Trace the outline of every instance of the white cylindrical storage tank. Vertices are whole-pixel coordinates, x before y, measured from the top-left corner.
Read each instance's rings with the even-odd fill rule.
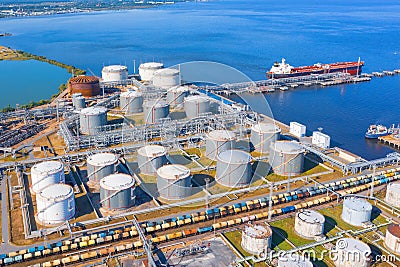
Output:
[[[94,135],[100,132],[102,130],[98,128],[107,124],[107,109],[104,107],[87,107],[89,108],[85,108],[80,111],[80,130],[82,134],[85,134]]]
[[[46,161],[34,165],[31,169],[31,188],[33,192],[37,194],[41,190],[46,187],[53,184],[65,183],[64,167],[62,163],[58,161]]]
[[[276,174],[284,176],[292,175],[300,175],[303,171],[304,161],[304,157],[303,153],[305,152],[304,148],[296,141],[278,141],[271,143],[269,158],[269,162],[273,170]]]
[[[268,226],[255,223],[256,224],[246,224],[242,232],[242,236],[241,245],[243,249],[252,254],[259,254],[263,252],[267,252],[267,249],[271,247],[272,235],[272,229]]]
[[[233,131],[225,130],[214,130],[207,133],[206,140],[206,157],[211,158],[209,159],[215,160],[220,152],[233,149],[235,145],[236,136],[234,132]]]
[[[390,224],[387,229],[386,231],[385,240],[385,246],[392,252],[398,254],[400,254],[400,225],[398,224]]]
[[[184,107],[187,118],[195,118],[200,116],[201,114],[208,113],[211,111],[210,98],[206,96],[194,95],[185,98],[184,105]]]
[[[295,219],[295,225],[294,229],[297,234],[307,239],[313,239],[318,236],[324,235],[324,229],[325,217],[317,211],[305,209],[297,212]]]
[[[179,70],[170,68],[165,68],[167,69],[162,69],[155,71],[152,79],[153,83],[154,86],[159,87],[166,89],[176,86],[180,85],[180,72]]]
[[[392,183],[388,184],[386,193],[385,200],[387,203],[395,207],[400,208],[400,183]]]
[[[54,184],[46,187],[36,194],[37,212],[37,218],[40,224],[46,225],[47,224],[60,224],[74,217],[75,213],[75,199],[73,189],[71,186],[64,184]]]
[[[343,208],[341,216],[342,219],[347,223],[354,226],[361,226],[363,222],[367,222],[371,220],[372,205],[366,200],[362,198],[353,197],[349,197],[344,200],[343,204]]]
[[[171,105],[175,106],[180,105],[182,105],[184,101],[184,98],[188,95],[189,89],[188,87],[184,86],[176,86],[169,89],[168,88],[167,95],[167,102]]]
[[[118,163],[118,156],[114,154],[110,153],[100,153],[92,155],[91,156],[87,158],[87,176],[88,180],[96,182],[98,182],[103,178],[107,176],[116,172],[116,167]]]
[[[167,163],[166,155],[166,151],[164,147],[159,145],[148,145],[143,147],[138,150],[138,166],[141,173],[150,175],[154,175],[157,173],[157,169],[158,169]]]
[[[134,205],[135,195],[135,181],[132,176],[125,174],[117,173],[105,177],[100,180],[100,202],[103,208],[110,210],[120,210],[129,208]]]
[[[372,252],[369,246],[365,243],[359,240],[352,238],[340,238],[336,243],[336,254],[334,258],[334,262],[336,267],[366,267],[370,266],[370,257]]]
[[[303,256],[295,253],[291,253],[293,254],[286,254],[278,258],[278,267],[313,267],[313,265],[311,261]]]
[[[158,70],[163,69],[164,65],[162,63],[154,62],[148,62],[146,63],[140,64],[139,69],[139,74],[142,81],[150,81],[153,79],[154,73]]]
[[[143,103],[144,111],[144,119],[145,123],[150,124],[151,124],[155,123],[161,119],[166,118],[168,118],[170,105],[164,101],[147,101]]]
[[[111,66],[107,66],[103,67],[102,72],[102,81],[105,82],[119,82],[128,79],[128,69],[126,66],[120,65],[109,65]]]
[[[85,99],[82,95],[81,93],[75,93],[73,94],[72,95],[72,103],[75,110],[80,110],[86,107]]]
[[[127,114],[132,114],[139,113],[143,111],[143,94],[137,91],[128,91],[126,92],[122,92],[120,95],[120,109]]]
[[[262,122],[256,124],[251,127],[251,133],[250,140],[256,151],[263,153],[265,153],[269,152],[271,143],[276,141],[279,140],[281,129],[273,123],[266,123]]]
[[[224,186],[231,187],[244,187],[249,185],[251,181],[252,175],[251,158],[250,154],[244,151],[240,150],[227,150],[222,152],[217,156],[216,175],[216,181]]]
[[[191,178],[190,170],[185,166],[177,164],[172,164],[170,165],[165,165],[157,170],[157,187],[160,197],[169,200],[178,200],[190,196],[191,192]]]

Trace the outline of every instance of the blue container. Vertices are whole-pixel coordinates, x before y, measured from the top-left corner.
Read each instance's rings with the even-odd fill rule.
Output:
[[[211,209],[210,209],[206,211],[207,216],[208,215],[213,214],[213,210]]]
[[[175,218],[171,218],[172,223],[173,222],[176,222],[178,220]]]
[[[182,220],[186,219],[182,216],[177,217],[178,220]]]
[[[215,208],[213,211],[215,212],[213,213],[219,213],[219,208]]]
[[[48,249],[52,249],[52,244],[49,244],[45,247]]]
[[[114,231],[112,230],[108,232],[108,235],[114,235]]]
[[[101,233],[100,232],[99,237],[104,238],[106,237],[106,233]]]
[[[321,194],[322,193],[321,189],[317,189],[316,191],[315,189],[316,194]]]
[[[46,248],[43,246],[38,246],[37,249],[38,251],[42,251]]]
[[[154,225],[154,223],[152,222],[147,222],[147,227],[153,227]]]
[[[5,259],[7,256],[7,254],[0,254],[0,259]]]
[[[241,208],[241,205],[238,203],[233,205],[235,209],[236,208]]]
[[[209,227],[198,228],[198,233],[201,233],[199,234],[209,232],[213,230],[213,227],[211,226]]]
[[[293,197],[291,196],[287,196],[286,198],[286,202],[289,202],[293,200]]]
[[[35,247],[33,248],[29,248],[28,251],[29,253],[33,253],[36,252],[36,248]]]
[[[54,245],[57,247],[61,247],[62,246],[62,242],[58,242]]]
[[[293,200],[297,200],[298,199],[298,195],[293,195]]]
[[[185,217],[184,215],[185,219],[190,219],[191,217],[191,215],[185,215]]]

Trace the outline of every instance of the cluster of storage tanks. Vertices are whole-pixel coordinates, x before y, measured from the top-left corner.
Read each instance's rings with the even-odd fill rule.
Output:
[[[36,196],[37,210],[37,214],[36,218],[38,222],[43,225],[53,225],[62,223],[73,218],[75,214],[75,202],[74,193],[72,187],[66,184],[65,183],[64,165],[58,161],[46,161],[34,165],[31,169],[31,192]]]

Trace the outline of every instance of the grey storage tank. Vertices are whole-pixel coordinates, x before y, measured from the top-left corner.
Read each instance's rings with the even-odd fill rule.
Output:
[[[180,105],[182,105],[184,101],[184,98],[188,95],[189,89],[187,86],[176,86],[169,89],[168,88],[167,95],[167,102],[171,105],[175,106]]]
[[[251,181],[252,175],[251,158],[250,154],[244,151],[240,150],[227,150],[222,152],[217,156],[216,175],[216,181],[224,186],[231,187],[244,187],[249,185]]]
[[[95,107],[91,107],[85,108],[80,111],[80,130],[82,134],[94,135],[102,131],[98,128],[107,124],[107,109],[104,107],[97,106]]]
[[[400,208],[400,183],[392,183],[388,184],[386,192],[385,201],[389,204],[395,207]]]
[[[151,124],[155,123],[161,119],[165,118],[169,115],[169,111],[170,105],[164,101],[147,101],[143,103],[144,109],[144,119],[145,123],[150,124]]]
[[[304,148],[296,141],[278,141],[271,143],[270,148],[269,158],[269,162],[273,170],[276,174],[284,176],[293,175],[298,175],[303,172],[304,161],[304,157],[303,153],[305,152]]]
[[[209,97],[197,95],[193,95],[185,98],[184,105],[184,107],[187,118],[194,118],[198,117],[202,114],[210,112],[211,110],[210,100]]]
[[[75,93],[73,94],[72,95],[72,103],[75,110],[80,110],[86,107],[85,99],[82,95],[81,93]]]
[[[369,267],[371,264],[371,258],[372,252],[370,247],[365,243],[357,239],[353,238],[341,238],[336,242],[336,246],[335,257],[333,257],[333,261],[336,267]]]
[[[166,155],[166,151],[164,147],[159,145],[148,145],[143,147],[138,150],[138,166],[141,173],[150,175],[154,175],[157,173],[157,169],[158,169],[167,163]]]
[[[116,166],[118,163],[118,156],[114,154],[110,153],[99,153],[97,154],[91,155],[91,156],[87,158],[87,176],[88,180],[96,182],[98,182],[103,178],[116,172]]]
[[[269,152],[271,143],[276,141],[279,140],[281,130],[278,126],[273,123],[269,123],[261,122],[260,123],[254,124],[251,128],[251,133],[250,140],[253,145],[255,150],[262,153],[267,153]]]
[[[220,152],[233,149],[235,145],[236,136],[234,132],[233,131],[225,130],[214,130],[207,133],[206,140],[206,157],[211,158],[209,159],[215,160]]]
[[[143,94],[137,91],[128,91],[126,92],[122,92],[120,95],[120,109],[127,114],[132,114],[139,113],[143,111]]]
[[[103,208],[110,210],[120,210],[129,208],[134,205],[135,195],[135,181],[130,175],[118,173],[107,176],[100,180],[100,202]]]
[[[157,186],[160,197],[169,200],[178,200],[190,196],[191,192],[191,178],[190,170],[186,167],[182,165],[176,164],[169,165],[165,165],[157,170]]]
[[[322,214],[314,210],[302,209],[296,213],[294,230],[298,235],[307,239],[314,239],[319,236],[322,236],[324,232],[324,228],[325,218]]]
[[[362,198],[354,197],[349,197],[344,199],[342,212],[341,217],[346,223],[347,223],[354,226],[360,226],[363,224],[362,223],[370,221],[371,217],[372,209],[372,205],[366,200]]]

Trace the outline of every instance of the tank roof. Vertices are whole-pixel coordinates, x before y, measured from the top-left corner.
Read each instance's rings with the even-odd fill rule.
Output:
[[[103,67],[102,72],[113,72],[126,71],[128,70],[127,66],[121,65],[111,65]]]
[[[93,76],[88,76],[80,75],[82,76],[78,76],[70,78],[69,83],[99,83],[99,79],[97,77]]]
[[[179,70],[171,68],[166,68],[164,69],[160,69],[156,71],[155,70],[154,76],[175,76],[180,74]]]
[[[390,188],[390,191],[396,193],[396,194],[400,194],[400,183],[390,183],[388,186],[388,191]]]
[[[141,92],[133,90],[129,90],[131,91],[126,91],[121,93],[120,96],[123,97],[129,98],[132,97],[132,98],[134,97],[138,97],[144,95]]]
[[[395,236],[395,237],[400,238],[400,225],[398,224],[391,224],[387,227],[389,228],[387,229],[389,232],[390,233]]]
[[[367,252],[367,251],[371,253],[371,250],[369,246],[365,243],[361,241],[354,238],[342,238],[337,241],[336,246],[339,249],[349,251],[356,251]],[[340,244],[339,246],[337,245]],[[364,255],[366,254],[361,254]]]
[[[260,133],[276,133],[281,132],[281,129],[276,125],[272,123],[266,123],[263,122],[255,124],[252,126],[252,130],[253,130]]]
[[[80,111],[80,114],[85,115],[97,115],[102,114],[107,112],[107,108],[100,106],[95,106],[93,107],[89,107],[85,108]]]
[[[155,62],[146,62],[148,63],[144,63],[140,64],[139,68],[157,69],[162,68],[164,67],[163,63]]]
[[[234,149],[232,150],[226,150],[218,154],[217,159],[219,161],[221,161],[232,164],[236,164],[249,163],[251,160],[251,155],[247,152],[242,150]]]
[[[116,173],[117,174],[112,174],[105,177],[100,180],[100,186],[105,189],[108,190],[117,191],[126,189],[131,187],[135,185],[135,180],[129,175],[128,174]]]
[[[213,140],[222,141],[234,140],[236,138],[236,134],[232,131],[228,130],[212,130],[214,131],[210,131],[207,135],[207,137]]]
[[[354,197],[349,197],[344,199],[343,205],[346,206],[346,207],[356,211],[370,211],[372,210],[372,206],[369,202],[362,198]]]
[[[303,256],[296,253],[287,253],[289,254],[284,254],[284,255],[278,258],[278,262],[280,261],[284,262],[289,266],[308,267],[313,267],[313,265],[311,261]],[[294,263],[297,265],[290,265],[290,263]]]
[[[110,153],[99,153],[97,154],[91,155],[91,156],[87,158],[87,163],[93,166],[104,166],[112,164],[115,164],[118,160],[118,156],[114,154]]]
[[[65,199],[72,195],[73,191],[72,187],[66,184],[53,184],[44,188],[39,192],[39,196],[42,198],[47,199]]]
[[[81,97],[82,95],[82,93],[73,93],[71,96],[72,98],[77,97]]]
[[[162,156],[166,154],[166,151],[164,147],[159,145],[149,145],[142,147],[139,149],[138,150],[138,154],[148,157],[158,157]]]
[[[63,170],[63,165],[61,162],[57,161],[43,161],[45,162],[38,163],[33,166],[31,170],[41,173],[55,173]]]
[[[210,101],[210,98],[206,96],[200,95],[191,95],[184,98],[185,102],[206,102]]]
[[[168,89],[168,92],[176,92],[180,93],[187,92],[191,89],[187,86],[183,86],[177,85],[179,86],[175,86]]]
[[[161,167],[157,170],[157,175],[163,178],[173,180],[177,180],[185,178],[189,176],[190,176],[190,171],[186,166],[178,164],[171,164],[169,165],[165,165]]]
[[[169,103],[165,102],[167,101],[161,100],[158,100],[154,101],[145,101],[143,105],[143,106],[148,107],[158,108],[163,107],[169,106]]]
[[[272,235],[272,231],[270,227],[261,225],[259,224],[249,224],[245,225],[243,232],[247,235],[254,238],[264,238],[269,237]]]
[[[317,211],[305,209],[304,210],[300,210],[297,214],[298,217],[303,221],[304,221],[308,223],[316,223],[321,224],[325,222],[325,217]]]
[[[277,152],[283,153],[286,154],[299,154],[304,152],[305,151],[304,149],[298,142],[294,141],[277,141],[273,143],[271,143],[271,148]]]

